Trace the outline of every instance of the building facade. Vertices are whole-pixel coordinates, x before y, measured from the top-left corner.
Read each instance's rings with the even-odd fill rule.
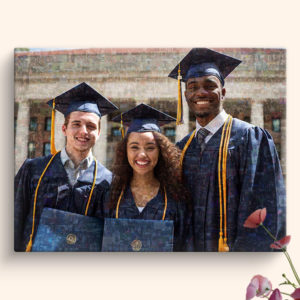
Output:
[[[49,100],[84,81],[118,106],[120,110],[108,116],[103,117],[101,121],[101,132],[100,137],[93,150],[98,160],[108,168],[112,165],[115,145],[121,138],[118,124],[111,121],[114,116],[131,108],[140,103],[145,103],[176,117],[177,101],[177,81],[167,77],[177,63],[187,54],[190,49],[178,48],[147,48],[117,49],[103,48],[99,49],[66,50],[46,52],[15,52],[15,173],[26,159],[50,154],[51,108],[45,103]],[[284,175],[286,174],[286,51],[282,49],[238,48],[215,48],[215,50],[242,60],[242,63],[226,78],[226,98],[224,104],[225,110],[233,116],[264,128],[268,130],[272,135],[279,154]],[[189,112],[186,104],[183,99],[184,107],[183,112],[184,124],[179,126],[172,124],[163,128],[164,133],[174,142],[179,140],[195,127],[195,119]],[[64,120],[62,114],[56,112],[56,123],[55,130],[56,148],[61,149],[65,142],[61,129]]]

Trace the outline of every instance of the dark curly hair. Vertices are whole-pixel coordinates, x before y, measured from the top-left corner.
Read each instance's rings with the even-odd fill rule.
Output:
[[[160,183],[160,188],[166,187],[167,191],[175,201],[185,201],[189,206],[190,202],[190,198],[182,182],[182,171],[180,165],[180,158],[181,152],[167,137],[160,133],[156,132],[152,132],[159,149],[159,156],[157,164],[154,169],[154,174]],[[118,143],[116,147],[114,163],[112,169],[113,177],[111,187],[110,201],[109,205],[112,209],[116,207],[118,199],[121,193],[123,186],[129,185],[134,172],[127,159],[127,149],[128,135],[126,135],[124,139]]]

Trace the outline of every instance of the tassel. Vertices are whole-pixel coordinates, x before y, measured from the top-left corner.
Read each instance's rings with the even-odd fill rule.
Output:
[[[183,111],[182,102],[182,98],[181,81],[182,77],[181,74],[180,65],[179,63],[178,70],[178,78],[177,76],[178,82],[178,99],[177,114],[176,125],[181,125],[183,124],[182,117],[182,109]]]
[[[122,138],[123,140],[125,135],[124,130],[123,122],[122,115],[123,113],[121,113],[121,123],[120,121],[121,125],[119,129],[121,132]]]
[[[53,99],[52,115],[51,120],[51,139],[50,150],[52,155],[56,154],[57,152],[55,146],[55,99]]]
[[[32,246],[32,233],[30,236],[30,239],[26,247],[26,251],[25,249],[26,252],[31,252]]]

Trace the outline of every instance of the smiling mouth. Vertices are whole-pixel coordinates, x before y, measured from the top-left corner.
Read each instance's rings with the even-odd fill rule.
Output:
[[[150,164],[150,161],[135,161],[136,165],[138,165],[140,167],[144,167]]]
[[[208,100],[199,100],[193,103],[199,105],[205,104],[209,104],[211,102]]]
[[[76,137],[75,139],[80,142],[83,143],[85,143],[89,141],[89,139],[88,138],[84,138]]]

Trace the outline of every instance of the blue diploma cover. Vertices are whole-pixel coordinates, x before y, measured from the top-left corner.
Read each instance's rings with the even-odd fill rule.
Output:
[[[48,208],[44,208],[42,212],[36,235],[33,242],[32,251],[39,251],[43,252],[58,251],[62,252],[67,251],[71,251],[92,252],[101,251],[102,238],[103,234],[103,220],[94,217],[90,217],[65,211]]]
[[[134,251],[147,252],[169,252],[173,251],[173,236],[174,230],[173,221],[167,220],[153,220],[131,219],[111,219],[107,218],[104,222],[104,230],[102,246],[102,251],[113,252],[130,252]]]

